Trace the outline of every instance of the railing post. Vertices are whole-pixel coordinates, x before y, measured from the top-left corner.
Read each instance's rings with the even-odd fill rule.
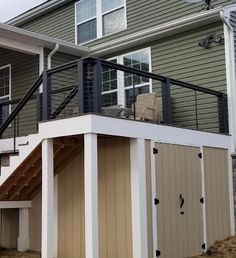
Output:
[[[0,127],[2,125],[3,119],[3,106],[4,105],[0,104]]]
[[[170,80],[167,78],[166,80],[162,82],[162,96],[163,114],[163,119],[165,124],[172,124],[171,104],[171,100],[170,85]]]
[[[77,68],[78,84],[78,112],[83,114],[84,112],[84,78],[84,62],[83,60],[79,60],[78,63]]]
[[[228,132],[227,123],[227,109],[226,111],[227,103],[227,95],[223,93],[222,93],[220,97],[218,97],[218,108],[219,124],[219,132],[222,133],[226,133]]]
[[[43,111],[42,118],[45,122],[46,121],[49,119],[51,112],[51,80],[50,76],[49,76],[47,71],[44,71],[43,74]]]
[[[99,113],[101,113],[102,99],[102,95],[101,97],[102,91],[102,65],[100,60],[96,60],[94,67],[94,75],[93,80],[94,92],[94,112]]]

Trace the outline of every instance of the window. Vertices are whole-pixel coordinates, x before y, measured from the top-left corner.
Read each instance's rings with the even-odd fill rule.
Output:
[[[10,99],[11,92],[10,91],[10,65],[6,65],[8,66],[0,67],[0,103],[3,103],[9,101]],[[2,117],[3,121],[9,116],[10,107],[8,106],[4,106],[3,109]]]
[[[133,96],[133,85],[135,85],[135,96],[146,93],[150,92],[151,88],[151,82],[149,79],[139,76],[114,70],[109,68],[103,67],[102,86],[102,103],[103,107],[115,105],[120,105],[128,107],[131,107],[134,101]],[[118,63],[134,68],[146,71],[148,72],[151,71],[150,66],[150,49],[148,48],[129,53],[112,59],[110,61]]]
[[[107,35],[120,31],[126,28],[125,5],[125,0],[81,0],[76,3],[75,14],[76,12],[76,25],[77,43],[81,44],[101,37]]]

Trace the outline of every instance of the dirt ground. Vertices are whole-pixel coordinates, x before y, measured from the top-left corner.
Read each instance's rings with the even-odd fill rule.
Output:
[[[14,250],[12,250],[0,249],[0,257],[3,258],[40,258],[40,254],[36,252],[29,252],[21,253]]]
[[[222,241],[217,242],[212,246],[210,247],[205,255],[191,258],[236,258],[236,237],[230,237]],[[37,252],[32,252],[20,253],[14,250],[10,250],[2,249],[0,247],[0,258],[40,258],[40,254]]]
[[[213,246],[212,245],[204,256],[192,257],[193,258],[205,258],[209,257],[214,258],[236,258],[236,237],[230,237],[226,239],[227,240],[216,242]]]

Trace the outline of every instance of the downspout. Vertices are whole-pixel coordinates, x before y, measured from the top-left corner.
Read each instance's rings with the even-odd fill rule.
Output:
[[[233,167],[231,154],[235,153],[236,141],[236,93],[235,62],[235,58],[234,35],[234,31],[230,23],[231,10],[225,8],[220,11],[220,16],[224,24],[225,48],[226,69],[227,87],[228,103],[229,131],[232,136],[231,145],[231,151],[228,155],[229,173],[229,194],[230,212],[230,216],[231,236],[235,235],[235,225],[234,202],[234,196],[233,173]]]
[[[58,205],[57,201],[58,187],[58,179],[56,175],[54,178],[54,224],[53,241],[53,246],[54,244],[53,253],[53,257],[58,257]],[[56,53],[59,49],[60,45],[57,43],[55,46],[55,47],[49,54],[47,58],[47,69],[51,69],[52,67],[52,58]]]
[[[51,69],[52,65],[52,58],[56,53],[59,49],[60,45],[57,43],[55,46],[55,47],[49,54],[47,58],[47,69]]]
[[[228,113],[229,121],[229,132],[232,136],[233,139],[232,144],[232,151],[234,154],[236,147],[236,83],[235,72],[236,74],[235,67],[235,58],[234,37],[234,31],[230,23],[230,11],[226,10],[227,9],[222,9],[220,13],[220,16],[224,24],[225,49],[226,71],[227,86],[228,104],[228,109],[229,115]]]

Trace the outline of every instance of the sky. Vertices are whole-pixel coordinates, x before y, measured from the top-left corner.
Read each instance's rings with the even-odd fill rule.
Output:
[[[26,11],[46,1],[44,0],[0,0],[0,22],[4,22]]]

